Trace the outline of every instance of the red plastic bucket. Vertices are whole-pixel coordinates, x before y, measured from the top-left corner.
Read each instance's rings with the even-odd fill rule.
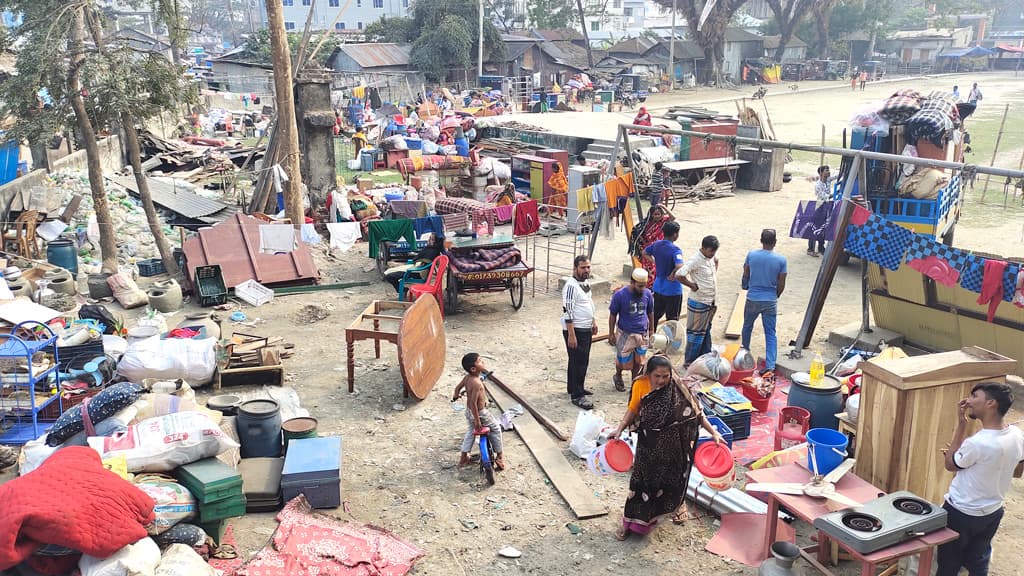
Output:
[[[712,442],[706,442],[698,447],[695,453],[695,465],[704,478],[705,483],[714,490],[721,491],[731,488],[735,478],[734,460],[730,449],[724,445],[719,445]]]
[[[617,473],[623,473],[629,471],[633,462],[633,452],[628,443],[618,439],[610,439],[609,441],[593,450],[588,459],[588,466],[592,472],[601,476]]]

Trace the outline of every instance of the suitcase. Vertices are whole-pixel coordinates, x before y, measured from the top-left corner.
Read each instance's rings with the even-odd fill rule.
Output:
[[[288,501],[303,493],[313,508],[337,508],[341,503],[340,475],[342,452],[342,437],[322,437],[320,438],[296,439],[290,441],[281,478],[281,488],[284,501]]]
[[[251,458],[241,460],[238,470],[243,480],[243,490],[246,500],[246,510],[250,512],[264,512],[277,510],[282,506],[281,489],[281,481],[284,464],[284,458]]]
[[[200,504],[211,503],[242,495],[242,478],[237,470],[215,458],[209,458],[179,467],[174,474],[175,478],[189,490]]]

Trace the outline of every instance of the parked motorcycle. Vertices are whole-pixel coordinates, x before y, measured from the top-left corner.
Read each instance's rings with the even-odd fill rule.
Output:
[[[754,93],[752,97],[754,99],[762,99],[766,96],[767,91],[766,87],[760,86]]]

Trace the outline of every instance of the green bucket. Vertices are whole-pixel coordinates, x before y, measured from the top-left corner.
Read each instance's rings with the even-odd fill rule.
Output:
[[[318,419],[311,417],[297,417],[285,421],[282,426],[285,450],[287,450],[288,444],[290,439],[298,439],[315,438],[319,435],[317,433]]]

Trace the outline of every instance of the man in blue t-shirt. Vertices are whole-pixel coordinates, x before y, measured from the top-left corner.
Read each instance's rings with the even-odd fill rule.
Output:
[[[665,316],[666,320],[678,320],[681,310],[683,291],[683,286],[675,274],[685,265],[682,251],[675,243],[679,236],[680,226],[676,221],[668,221],[662,225],[664,239],[655,242],[644,249],[645,258],[654,260],[656,275],[653,285],[653,322],[652,329],[656,329],[661,317]]]
[[[617,391],[626,391],[621,371],[629,369],[634,379],[641,369],[649,337],[653,331],[653,317],[654,303],[651,291],[647,289],[648,272],[642,268],[634,268],[631,277],[631,283],[615,292],[609,307],[609,344],[616,348],[616,371],[612,381]]]
[[[749,350],[753,325],[758,316],[761,316],[766,341],[765,368],[761,375],[767,379],[773,378],[777,355],[776,318],[777,314],[777,299],[784,292],[787,273],[787,262],[785,257],[774,252],[777,241],[775,229],[763,229],[760,238],[762,249],[748,252],[744,263],[742,281],[742,288],[748,290],[744,310],[744,319],[742,331],[742,346]]]

